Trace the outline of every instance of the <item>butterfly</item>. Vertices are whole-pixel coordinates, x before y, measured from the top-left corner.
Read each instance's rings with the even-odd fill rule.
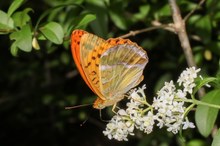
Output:
[[[105,40],[93,34],[87,32],[83,30],[73,30],[71,37],[71,49],[73,58],[81,76],[92,91],[98,96],[93,105],[94,108],[98,109],[102,109],[108,106],[114,105],[125,97],[125,94],[131,89],[138,85],[142,81],[144,77],[142,74],[145,67],[148,62],[148,57],[146,51],[133,42],[128,39],[116,38],[112,38]]]

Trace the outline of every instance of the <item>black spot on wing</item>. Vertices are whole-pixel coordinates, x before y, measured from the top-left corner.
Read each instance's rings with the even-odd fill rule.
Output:
[[[101,54],[97,54],[97,57],[100,58],[101,56]]]
[[[84,67],[87,68],[91,65],[91,62],[87,62],[89,63]]]

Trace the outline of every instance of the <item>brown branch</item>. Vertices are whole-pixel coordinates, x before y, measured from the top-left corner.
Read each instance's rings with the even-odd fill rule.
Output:
[[[143,29],[132,31],[131,31],[128,33],[124,35],[120,36],[120,38],[126,38],[131,36],[135,36],[135,35],[149,31],[150,31],[160,28],[164,28],[164,29],[169,27],[171,26],[161,24],[161,25],[151,27]]]
[[[185,21],[182,19],[178,5],[177,5],[175,0],[169,0],[170,8],[171,6],[172,15],[174,23],[174,27],[178,36],[183,50],[187,61],[188,66],[196,66],[193,55],[189,40],[188,36],[187,35],[185,25]],[[202,97],[205,93],[204,88],[202,88],[198,91],[199,97]]]
[[[175,0],[169,0],[170,8],[171,6],[172,15],[174,23],[174,27],[178,36],[183,50],[187,61],[188,66],[196,66],[193,55],[189,41],[186,31],[185,25],[185,21],[182,19],[179,8],[177,5]]]
[[[167,30],[171,32],[176,33],[175,29],[174,28],[172,23],[167,24],[163,24],[156,20],[155,20],[150,23],[154,26],[156,26],[163,29]]]
[[[205,0],[200,0],[199,4],[192,10],[184,17],[184,18],[185,23],[191,15],[205,2]]]

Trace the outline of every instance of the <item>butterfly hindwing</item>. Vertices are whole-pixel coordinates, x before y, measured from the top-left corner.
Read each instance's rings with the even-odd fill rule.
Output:
[[[100,67],[101,89],[102,93],[106,98],[111,100],[120,96],[122,96],[128,91],[132,88],[139,84],[142,79],[143,70],[146,65],[148,61],[148,59],[146,53],[143,49],[139,47],[135,44],[123,44],[121,45],[116,45],[112,47],[105,52],[103,54],[100,60]]]

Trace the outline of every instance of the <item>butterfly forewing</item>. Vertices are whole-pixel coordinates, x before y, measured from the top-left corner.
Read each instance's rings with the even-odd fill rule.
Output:
[[[86,72],[86,76],[93,89],[98,96],[103,99],[105,98],[100,91],[99,68],[101,54],[106,50],[110,48],[109,47],[105,45],[109,45],[104,40],[92,34],[88,33],[89,34],[84,34],[81,39],[80,46],[80,56],[83,70]]]
[[[87,34],[87,32],[82,30],[75,30],[72,32],[71,39],[71,49],[74,61],[76,65],[78,70],[79,70],[80,74],[86,83],[90,88],[93,92],[95,92],[91,85],[86,76],[86,73],[82,67],[80,55],[81,50],[80,46],[81,38],[84,34]]]

